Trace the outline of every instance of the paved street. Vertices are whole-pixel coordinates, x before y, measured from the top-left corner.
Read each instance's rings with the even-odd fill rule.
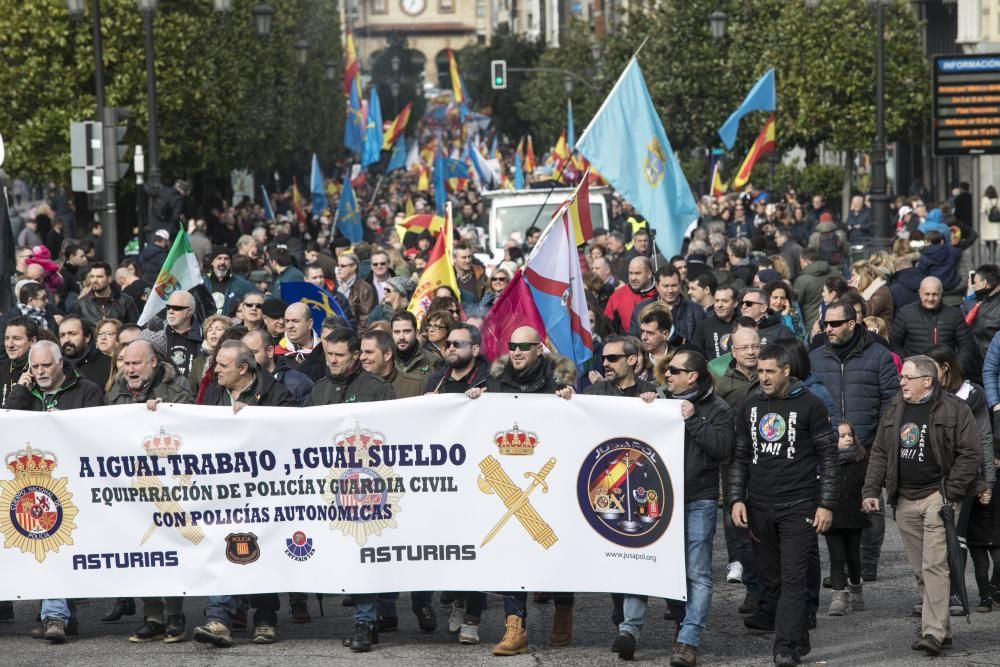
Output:
[[[578,597],[572,646],[554,650],[547,646],[552,606],[530,605],[529,622],[532,652],[525,656],[501,659],[490,656],[489,647],[502,633],[502,604],[492,595],[482,625],[483,644],[477,647],[461,646],[443,630],[448,612],[439,608],[440,631],[431,635],[420,633],[405,597],[400,604],[402,630],[384,635],[382,643],[369,655],[356,655],[341,647],[339,639],[349,631],[350,610],[341,606],[338,597],[326,600],[326,617],[305,625],[293,625],[287,620],[287,609],[281,609],[280,642],[270,647],[250,644],[248,631],[236,632],[237,645],[227,650],[212,649],[197,643],[132,645],[125,639],[136,623],[131,620],[109,625],[98,623],[107,603],[97,599],[81,606],[82,636],[60,647],[27,637],[36,605],[28,601],[16,605],[17,622],[0,624],[0,639],[5,665],[47,665],[65,662],[75,666],[161,662],[190,665],[310,664],[317,659],[372,664],[440,665],[445,663],[507,665],[611,665],[619,662],[609,649],[614,633],[609,620],[610,602],[606,595],[585,595]],[[866,586],[867,610],[840,618],[827,618],[823,612],[829,603],[829,591],[823,592],[818,630],[812,634],[813,651],[805,664],[893,666],[918,665],[930,660],[908,648],[920,623],[909,615],[916,596],[894,524],[889,522],[879,582]],[[769,665],[771,635],[751,635],[745,631],[735,608],[742,599],[742,587],[722,583],[715,592],[711,622],[699,658],[699,665]],[[933,666],[1000,665],[1000,611],[989,614],[973,614],[971,626],[958,618],[954,624],[955,648],[933,662]],[[655,600],[636,661],[651,664],[668,663],[673,622],[663,621],[664,602]],[[204,599],[198,598],[186,604],[189,631],[200,620]],[[725,551],[720,527],[716,544],[716,582],[723,580]],[[310,603],[314,617],[319,616],[315,598]],[[971,596],[975,596],[971,572],[968,581]]]

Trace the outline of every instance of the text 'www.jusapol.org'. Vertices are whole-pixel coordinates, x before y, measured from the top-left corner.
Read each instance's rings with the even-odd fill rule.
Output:
[[[635,560],[656,562],[656,554],[621,552],[606,552],[606,558],[615,558],[629,560]]]

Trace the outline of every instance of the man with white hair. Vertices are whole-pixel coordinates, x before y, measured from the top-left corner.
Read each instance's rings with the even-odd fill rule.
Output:
[[[200,324],[195,319],[195,299],[189,292],[182,290],[176,290],[170,294],[166,306],[166,314],[167,326],[166,332],[168,353],[170,359],[181,375],[186,376],[190,373],[194,360],[202,354],[202,344],[203,338]]]
[[[4,402],[4,409],[45,412],[100,406],[104,404],[103,392],[96,384],[85,379],[70,365],[64,361],[61,350],[56,343],[46,340],[40,340],[33,343],[29,349],[27,370],[23,373]],[[48,599],[42,601],[40,614],[43,623],[32,630],[32,636],[45,639],[56,644],[64,643],[68,634],[77,635],[76,609],[65,599]]]

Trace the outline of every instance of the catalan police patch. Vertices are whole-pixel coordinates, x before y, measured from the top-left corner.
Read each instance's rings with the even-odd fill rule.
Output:
[[[244,565],[252,563],[258,560],[260,556],[260,549],[257,542],[258,538],[254,533],[231,533],[225,537],[226,545],[226,556],[229,561],[236,564]]]

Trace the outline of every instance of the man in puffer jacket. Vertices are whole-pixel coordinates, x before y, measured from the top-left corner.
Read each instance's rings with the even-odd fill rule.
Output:
[[[940,280],[934,277],[927,277],[920,282],[919,301],[900,308],[893,321],[890,342],[893,350],[904,357],[925,353],[934,344],[944,344],[955,350],[960,361],[963,375],[967,377],[977,377],[979,369],[979,358],[972,336],[959,309],[942,303],[943,289]]]
[[[857,314],[850,301],[840,300],[829,306],[825,317],[827,341],[824,345],[811,351],[810,358],[813,375],[825,386],[833,400],[835,421],[846,421],[854,426],[859,444],[870,449],[875,436],[880,415],[899,391],[899,382],[890,351],[874,339],[857,321]],[[862,536],[862,578],[868,581],[877,579],[877,567],[884,535],[884,513],[873,513],[871,525]]]
[[[754,548],[763,590],[762,597],[777,604],[773,612],[759,611],[754,616],[773,613],[774,638],[773,651],[775,664],[781,667],[792,667],[811,650],[806,622],[806,576],[810,551],[816,547],[817,535],[830,528],[838,497],[838,457],[829,415],[821,400],[807,390],[797,378],[791,377],[789,354],[782,345],[768,345],[761,351],[758,363],[760,389],[746,400],[736,422],[736,448],[728,479],[728,499],[734,524],[738,527],[748,526],[755,537]]]

